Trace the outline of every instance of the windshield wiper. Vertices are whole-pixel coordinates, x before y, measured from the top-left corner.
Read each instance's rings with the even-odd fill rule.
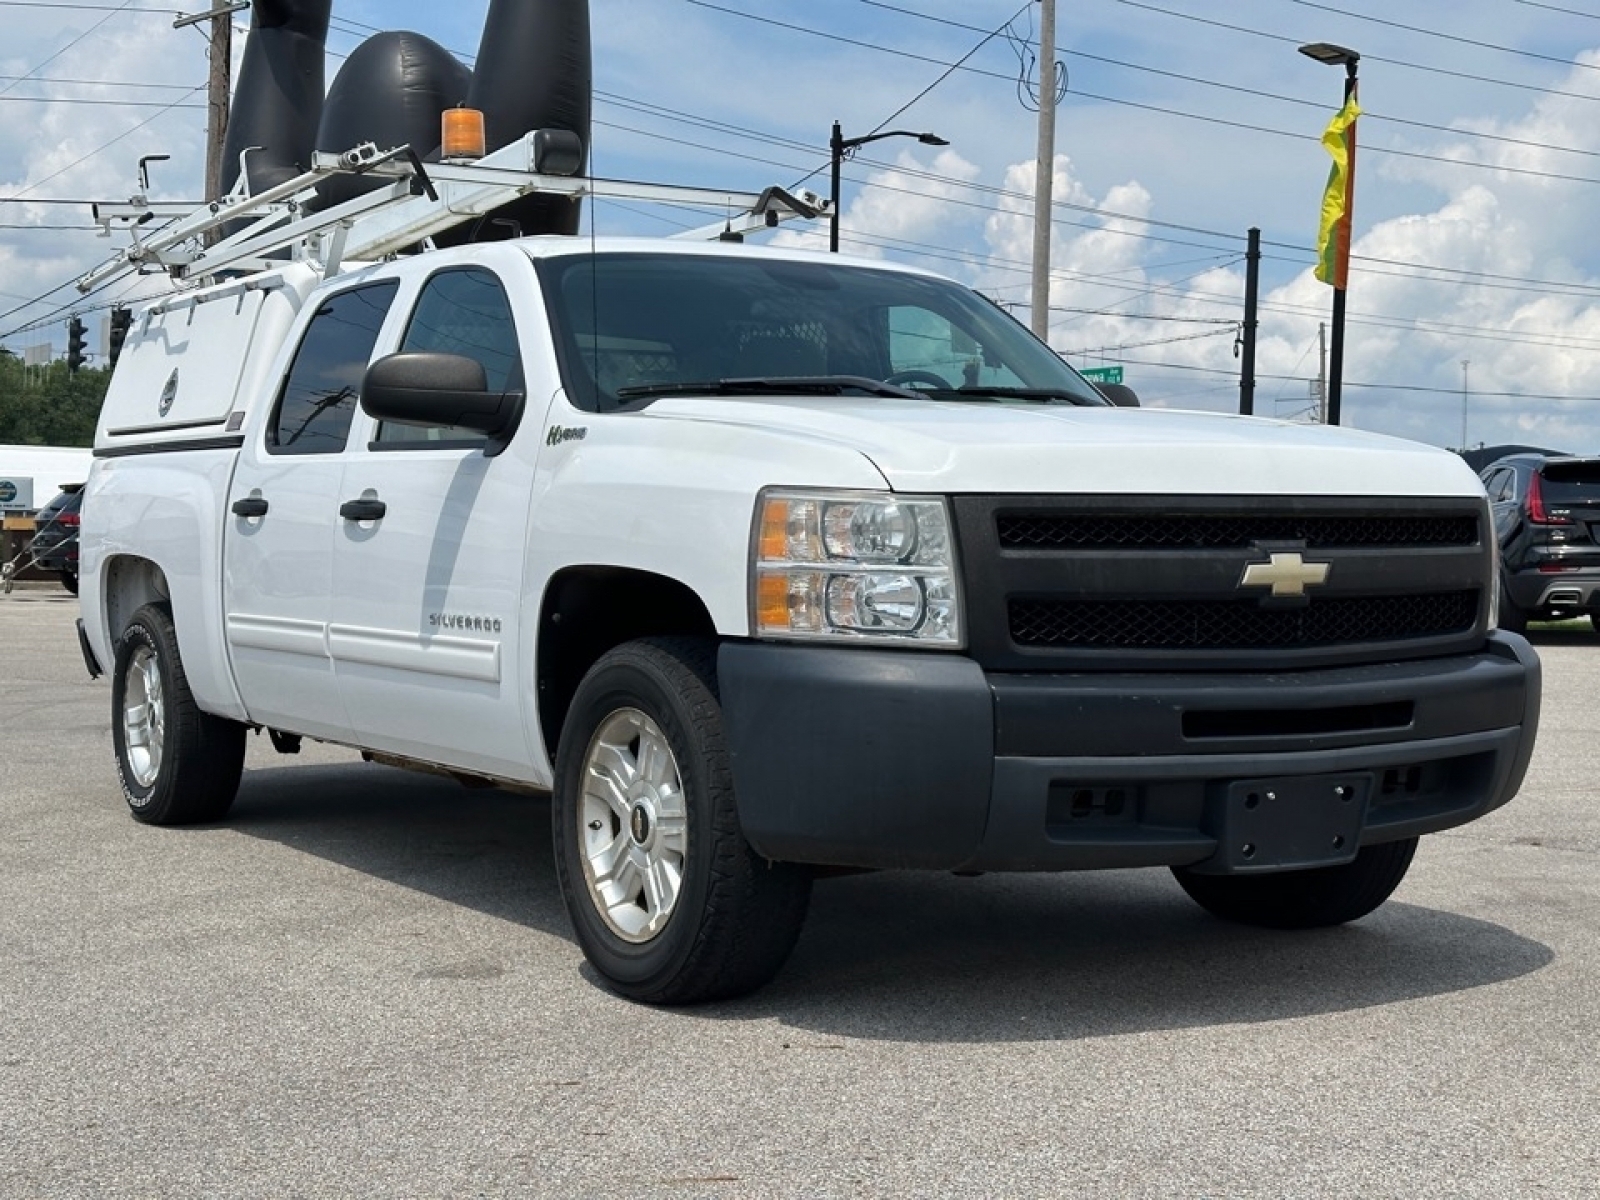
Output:
[[[1076,406],[1096,407],[1110,406],[1110,401],[1099,397],[1091,397],[1063,388],[1037,388],[979,385],[965,385],[958,388],[932,389],[925,393],[942,399],[1007,399],[1014,398],[1044,403],[1067,402]]]
[[[618,388],[616,394],[621,400],[674,395],[750,395],[802,393],[828,395],[855,393],[894,398],[919,398],[926,393],[898,387],[866,377],[850,375],[820,375],[731,378],[693,382],[666,381]]]

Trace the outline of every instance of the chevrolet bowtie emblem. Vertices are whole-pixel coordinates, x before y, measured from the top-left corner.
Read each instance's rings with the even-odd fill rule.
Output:
[[[1307,587],[1326,583],[1330,570],[1330,563],[1306,563],[1299,553],[1270,553],[1270,562],[1249,564],[1245,567],[1239,587],[1270,587],[1272,597],[1303,597]]]

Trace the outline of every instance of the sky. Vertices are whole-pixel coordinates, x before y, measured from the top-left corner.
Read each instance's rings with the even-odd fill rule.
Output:
[[[1447,446],[1525,443],[1600,454],[1600,240],[1590,235],[1600,203],[1600,0],[1115,0],[1060,0],[1056,44],[1067,77],[1055,144],[1050,343],[1077,366],[1120,364],[1145,405],[1237,412],[1247,229],[1259,228],[1263,244],[1255,412],[1288,420],[1315,419],[1320,332],[1330,321],[1332,291],[1311,275],[1328,158],[1319,137],[1340,103],[1343,74],[1295,52],[1303,42],[1332,41],[1361,53],[1359,147],[1342,401],[1344,424]],[[844,167],[842,238],[845,251],[933,268],[979,289],[1027,322],[1036,146],[1038,0],[591,0],[595,98],[591,169],[601,176],[730,188],[798,185],[826,193],[830,124],[852,137],[887,128],[938,133],[947,148],[892,137],[862,148]],[[141,155],[172,155],[152,168],[152,199],[198,199],[204,147],[205,39],[152,0],[0,2],[0,345],[65,347],[64,319],[78,293],[62,286],[121,247],[94,236],[86,201],[126,199]],[[471,61],[488,1],[335,0],[328,75],[375,29],[414,29]],[[719,215],[602,201],[587,214],[599,233],[668,234]],[[149,278],[78,303],[94,331],[109,300],[161,289]],[[788,225],[765,240],[824,248],[827,230]],[[237,16],[235,52],[241,54],[248,13]]]

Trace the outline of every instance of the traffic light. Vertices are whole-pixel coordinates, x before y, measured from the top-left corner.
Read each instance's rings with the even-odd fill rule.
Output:
[[[82,319],[74,315],[69,319],[67,353],[67,365],[69,372],[76,373],[86,362],[85,344],[85,327]]]
[[[108,351],[108,365],[114,369],[131,325],[132,312],[129,308],[118,307],[112,309],[109,316]]]

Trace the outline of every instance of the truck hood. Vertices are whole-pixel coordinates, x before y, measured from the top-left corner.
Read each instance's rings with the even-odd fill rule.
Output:
[[[1456,454],[1415,442],[1345,429],[1208,413],[1154,409],[1047,406],[844,397],[670,397],[657,400],[640,414],[653,419],[703,422],[723,427],[751,427],[854,449],[869,458],[895,491],[939,493],[1027,493],[1457,496],[1482,494],[1478,478]]]

